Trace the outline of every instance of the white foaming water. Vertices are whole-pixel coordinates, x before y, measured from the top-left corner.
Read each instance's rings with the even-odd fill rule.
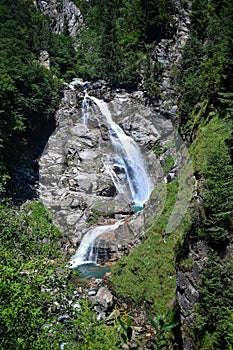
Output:
[[[112,120],[111,113],[108,107],[107,103],[106,103],[102,100],[100,100],[93,96],[88,95],[88,92],[87,95],[92,101],[93,99],[93,103],[94,101],[95,103],[99,108],[101,112],[106,118],[109,123],[113,122]]]
[[[135,206],[139,207],[143,207],[143,205],[149,198],[152,188],[151,182],[145,166],[144,161],[139,148],[135,141],[131,137],[127,136],[124,132],[112,119],[111,113],[107,104],[102,100],[100,100],[93,96],[88,97],[97,104],[101,112],[106,118],[109,125],[109,132],[115,156],[112,162],[105,163],[105,166],[113,181],[117,189],[121,193],[127,193],[125,181],[126,178],[131,194],[131,198]],[[122,180],[125,175],[124,182]]]
[[[86,90],[85,93],[84,98],[82,102],[82,108],[81,106],[82,111],[83,123],[86,127],[87,123],[89,114],[88,108],[89,109],[88,99],[88,95]]]
[[[123,221],[124,220],[121,220],[112,225],[98,226],[89,230],[84,236],[78,248],[76,253],[71,259],[69,263],[69,268],[74,268],[81,265],[92,263],[97,263],[96,241],[98,237],[99,237],[104,233],[113,231],[115,229],[121,225],[122,225]]]

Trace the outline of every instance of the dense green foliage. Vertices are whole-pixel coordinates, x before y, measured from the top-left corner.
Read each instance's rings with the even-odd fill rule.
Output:
[[[59,100],[59,90],[61,83],[58,79],[53,77],[54,72],[58,77],[62,77],[71,68],[73,63],[72,58],[74,51],[70,38],[66,36],[58,36],[52,33],[49,19],[39,13],[34,7],[32,1],[27,0],[11,1],[7,1],[1,0],[0,5],[0,191],[5,184],[20,153],[27,140],[28,134],[32,138],[33,133],[38,132],[53,116]],[[51,68],[51,72],[40,66],[38,61],[41,50],[46,50],[50,53]]]
[[[191,148],[191,152],[196,169],[200,175],[204,176],[204,179],[202,191],[204,198],[205,219],[203,223],[203,231],[199,233],[199,237],[205,239],[209,245],[218,250],[223,250],[224,246],[228,244],[231,238],[233,197],[233,180],[232,163],[227,143],[231,138],[232,123],[229,118],[223,119],[219,119],[218,115],[215,115],[206,126],[200,126],[197,136]]]
[[[72,304],[79,306],[73,309],[71,303],[74,287],[69,285],[68,276],[70,272],[64,268],[65,261],[61,254],[59,247],[60,231],[52,224],[48,213],[40,202],[32,202],[27,204],[20,210],[1,204],[0,217],[0,311],[0,325],[1,349],[28,350],[41,349],[52,350],[59,349],[62,343],[66,344],[65,349],[116,349],[120,349],[122,341],[120,332],[116,332],[117,326],[106,327],[102,321],[97,321],[97,317],[86,301],[73,300]],[[63,322],[58,319],[64,315]]]
[[[196,122],[194,118],[203,107],[203,104],[207,105],[199,117],[203,119],[207,116],[208,112],[214,108],[231,107],[233,95],[232,60],[232,32],[233,24],[232,7],[233,3],[232,0],[228,1],[219,1],[198,0],[193,1],[191,35],[182,56],[180,76],[181,76],[180,84],[181,92],[181,96],[179,104],[180,110],[180,130],[185,133],[187,137],[191,128],[196,125],[190,124]]]
[[[76,69],[79,74],[90,80],[101,79],[105,79],[113,84],[122,84],[130,88],[135,88],[141,79],[140,74],[142,68],[145,70],[143,78],[153,84],[153,79],[156,75],[157,67],[151,68],[147,53],[153,47],[149,45],[156,40],[171,35],[171,28],[173,8],[172,7],[172,1],[164,0],[155,1],[143,0],[116,0],[109,2],[97,0],[87,1],[77,1],[82,10],[86,27],[83,27],[80,38],[80,46],[77,53],[77,65]]]
[[[199,289],[200,295],[200,300],[196,307],[195,314],[197,326],[196,331],[196,338],[200,340],[200,349],[210,349],[214,348],[223,349],[227,349],[227,337],[229,330],[228,324],[230,316],[229,311],[233,311],[232,294],[232,257],[228,254],[226,249],[228,245],[232,240],[233,177],[233,171],[232,162],[229,151],[228,142],[231,138],[232,126],[231,121],[229,117],[220,119],[218,114],[214,115],[209,116],[209,121],[199,126],[195,139],[190,148],[190,152],[196,173],[200,177],[199,186],[199,190],[202,196],[203,203],[194,203],[194,209],[192,217],[192,224],[186,234],[186,242],[189,241],[193,243],[199,240],[204,241],[209,250],[203,267],[201,271],[202,282]],[[180,267],[188,257],[185,254],[185,259],[178,259]]]
[[[200,288],[201,300],[197,305],[195,314],[197,326],[196,335],[199,340],[200,348],[204,350],[216,348],[217,349],[230,349],[228,338],[230,334],[232,337],[232,329],[230,329],[229,325],[231,318],[233,307],[232,297],[233,295],[232,258],[228,257],[222,260],[214,250],[210,249],[208,256],[208,259],[205,263],[202,273],[202,284]]]
[[[213,1],[198,0],[193,1],[191,35],[182,56],[180,85],[181,95],[179,104],[180,108],[180,116],[179,127],[182,134],[188,141],[192,142],[190,149],[196,176],[199,181],[198,191],[202,201],[196,202],[192,217],[192,224],[186,235],[186,240],[194,244],[199,240],[204,241],[208,249],[206,260],[201,271],[200,300],[195,309],[196,325],[195,337],[200,349],[231,349],[233,344],[229,342],[231,330],[229,326],[233,308],[232,297],[232,259],[228,253],[227,248],[232,241],[233,199],[232,132],[232,100],[233,96],[232,53],[233,20],[232,13],[232,1]],[[182,260],[178,259],[181,267]]]
[[[50,307],[51,311],[51,315],[57,312],[52,311],[53,303],[59,296],[54,297],[49,291],[49,288],[60,288],[63,282],[57,278],[57,270],[62,261],[61,256],[59,256],[57,241],[61,235],[57,228],[54,227],[48,219],[48,213],[45,212],[42,205],[37,203],[25,207],[22,211],[15,210],[7,206],[1,205],[0,235],[1,245],[0,253],[1,257],[1,284],[0,282],[1,296],[0,310],[1,316],[1,347],[4,349],[25,349],[29,348],[34,349],[39,348],[40,341],[43,340],[43,326],[47,321],[47,316],[44,311]]]
[[[196,328],[193,335],[199,349],[233,349],[232,259],[228,247],[232,243],[233,215],[232,117],[233,107],[233,80],[232,69],[233,25],[232,0],[193,0],[190,37],[183,51],[179,74],[179,117],[177,123],[179,132],[189,144],[195,175],[198,181],[198,201],[194,200],[182,223],[171,234],[164,234],[177,194],[177,182],[169,183],[166,203],[160,217],[150,220],[150,227],[141,245],[117,263],[112,270],[112,283],[117,294],[135,305],[144,305],[153,311],[165,314],[168,305],[175,295],[175,260],[180,268],[191,267],[192,263],[188,257],[187,242],[194,244],[201,240],[207,245],[207,255],[201,271],[200,298],[195,310]],[[0,191],[1,194],[25,145],[53,116],[58,103],[61,79],[68,80],[76,76],[89,80],[105,79],[114,86],[119,85],[131,89],[141,86],[154,96],[158,93],[158,78],[161,68],[159,64],[150,59],[155,45],[161,38],[169,38],[174,28],[172,0],[115,0],[108,2],[101,0],[79,0],[75,1],[82,11],[85,23],[76,39],[78,43],[76,51],[71,38],[65,32],[59,36],[52,32],[49,18],[43,16],[35,9],[31,0],[0,0]],[[117,326],[108,327],[96,320],[96,316],[84,300],[80,312],[73,314],[68,323],[57,322],[60,313],[68,310],[71,291],[67,284],[67,272],[58,269],[65,265],[57,244],[62,234],[51,224],[49,216],[40,203],[31,203],[20,210],[1,204],[0,219],[0,283],[0,347],[4,349],[60,349],[61,343],[66,343],[65,349],[120,349],[123,338],[131,334],[131,325],[122,326],[126,333],[122,338],[116,331]],[[51,71],[40,66],[38,60],[41,50],[48,50],[50,57]],[[173,167],[174,159],[170,156],[163,165],[165,171]],[[178,241],[181,252],[176,250]],[[63,303],[62,309],[56,308]]]

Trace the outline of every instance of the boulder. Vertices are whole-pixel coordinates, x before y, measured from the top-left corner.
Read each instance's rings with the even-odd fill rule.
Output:
[[[101,300],[105,301],[107,305],[107,308],[110,308],[113,304],[113,296],[109,289],[105,287],[100,287],[98,291],[96,296]]]
[[[50,70],[50,60],[49,53],[45,50],[43,51],[41,51],[40,54],[39,61],[41,65],[42,66],[49,70]]]
[[[96,295],[91,294],[87,293],[89,294],[89,299],[90,303],[94,305],[94,309],[99,313],[101,314],[106,312],[106,311],[112,307],[113,303],[113,296],[109,289],[105,287],[100,287]]]

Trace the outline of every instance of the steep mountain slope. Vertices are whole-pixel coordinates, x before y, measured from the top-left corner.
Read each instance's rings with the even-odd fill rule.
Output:
[[[139,239],[125,250],[131,253],[118,261],[112,268],[111,285],[117,297],[127,301],[132,308],[145,309],[149,315],[170,313],[166,318],[180,321],[180,327],[175,328],[175,334],[181,333],[182,339],[171,335],[164,345],[169,348],[189,350],[200,349],[231,349],[233,345],[232,328],[233,323],[232,286],[232,228],[233,216],[232,113],[233,109],[232,46],[233,33],[232,0],[155,1],[151,0],[77,1],[39,1],[21,0],[16,2],[2,0],[0,10],[1,21],[0,42],[1,108],[0,133],[0,191],[3,203],[2,246],[1,255],[5,263],[0,266],[6,277],[0,287],[12,305],[19,305],[18,313],[12,309],[12,323],[7,316],[7,305],[2,309],[6,318],[5,334],[10,334],[19,322],[19,315],[32,324],[33,331],[30,350],[38,347],[36,336],[38,327],[43,327],[46,317],[35,323],[33,313],[21,313],[22,305],[17,303],[17,294],[6,286],[13,276],[21,286],[22,280],[29,285],[34,281],[37,265],[23,267],[17,276],[17,253],[22,260],[29,248],[26,237],[32,237],[40,231],[39,248],[44,241],[43,222],[37,219],[28,219],[9,209],[5,202],[8,196],[16,197],[25,190],[20,176],[18,182],[9,182],[10,177],[14,178],[17,161],[35,136],[43,133],[50,121],[55,126],[54,114],[58,106],[61,88],[65,91],[65,105],[69,103],[73,114],[71,119],[67,111],[59,120],[69,128],[77,116],[77,106],[81,108],[81,99],[74,87],[65,83],[78,76],[85,80],[105,79],[107,83],[100,82],[95,94],[110,103],[114,94],[126,94],[134,107],[142,104],[146,105],[139,110],[146,115],[148,110],[158,113],[172,122],[180,136],[175,143],[183,157],[184,171],[177,170],[177,156],[174,152],[174,142],[163,143],[162,137],[157,140],[154,133],[148,143],[162,166],[166,177],[166,199],[160,207],[162,174],[151,199],[159,208],[160,215],[154,217],[155,207],[148,207],[148,220]],[[74,212],[79,207],[81,217],[86,210],[72,196],[77,189],[75,176],[69,181],[68,200],[61,210]],[[12,349],[28,348],[21,330],[10,345]],[[103,139],[107,138],[106,125],[92,120],[96,134]],[[134,124],[126,114],[121,126],[128,134],[137,131]],[[69,159],[61,159],[62,171],[72,163],[75,156],[72,146],[69,150]],[[92,180],[102,191],[103,183],[107,182],[107,193],[111,193],[113,186],[109,178],[104,177],[104,182]],[[57,184],[52,183],[52,194],[58,201]],[[96,135],[92,140],[86,140],[87,147],[95,147]],[[38,167],[37,158],[42,149],[33,154],[34,167]],[[181,197],[187,187],[191,188],[189,199]],[[39,296],[38,308],[44,311],[41,294],[35,294]],[[42,51],[47,58],[46,67],[41,65]],[[25,177],[33,189],[35,178]],[[187,206],[175,206],[179,200],[188,202]],[[77,217],[70,215],[71,231]],[[21,298],[28,305],[31,294]],[[78,136],[83,140],[82,129],[79,124]],[[2,338],[6,345],[10,338],[6,335]],[[61,339],[57,339],[54,346],[60,347]],[[90,221],[98,214],[92,210]],[[119,338],[116,342],[116,349],[121,347]],[[34,229],[34,220],[38,222],[39,228]],[[110,215],[123,215],[119,210]],[[189,148],[188,157],[182,150]],[[106,349],[110,346],[106,336]],[[18,239],[17,232],[24,233]],[[24,292],[19,287],[19,296]],[[42,210],[41,215],[49,219]],[[158,345],[159,327],[156,340]],[[8,212],[12,220],[7,219]],[[46,339],[45,346],[49,347]]]

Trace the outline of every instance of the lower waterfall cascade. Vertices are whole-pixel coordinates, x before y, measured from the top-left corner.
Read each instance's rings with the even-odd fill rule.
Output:
[[[108,232],[113,230],[118,227],[124,222],[118,220],[115,224],[111,225],[109,225],[97,226],[89,230],[84,236],[78,248],[76,253],[71,259],[69,263],[69,267],[72,268],[76,267],[80,265],[92,263],[93,264],[97,264],[97,257],[98,251],[97,253],[96,248],[98,249],[98,245],[97,247],[95,247],[95,243],[96,239],[104,233],[108,231]]]

